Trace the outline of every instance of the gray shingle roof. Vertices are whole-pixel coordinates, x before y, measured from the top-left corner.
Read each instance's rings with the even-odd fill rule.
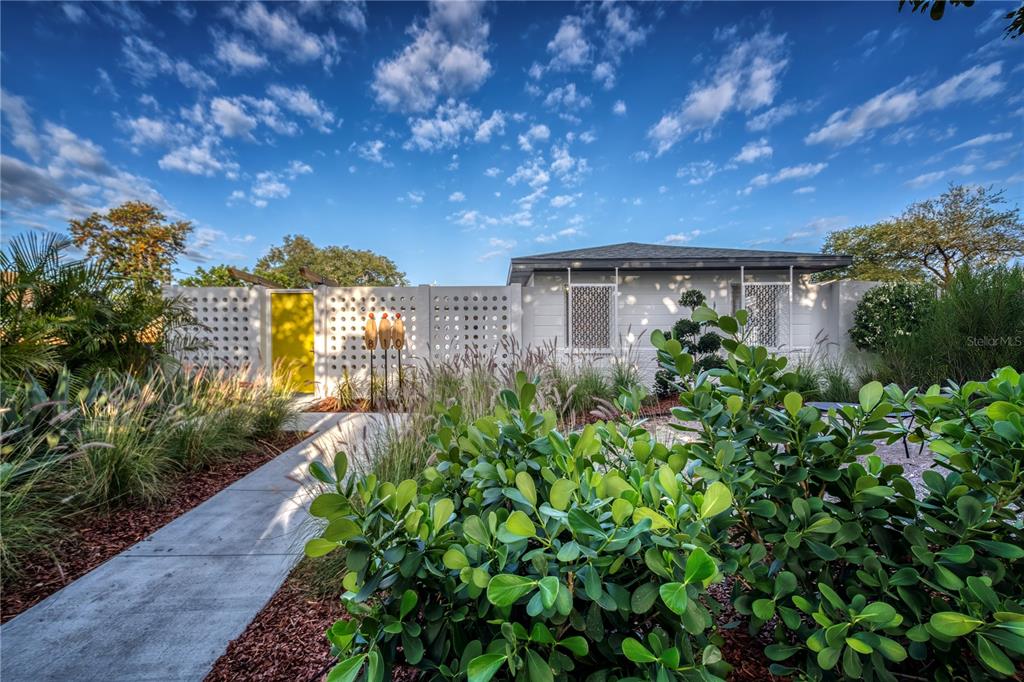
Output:
[[[648,244],[633,242],[622,243],[525,256],[512,258],[513,261],[528,260],[585,260],[604,259],[627,260],[664,260],[700,258],[757,258],[772,257],[819,256],[823,254],[815,253],[707,247],[695,247],[660,244]]]
[[[804,271],[816,272],[849,265],[853,261],[849,256],[801,252],[667,245],[627,242],[616,244],[516,257],[511,259],[507,282],[526,282],[534,271],[574,269],[587,270],[605,270],[615,268],[631,270],[680,270],[737,268],[741,266],[764,269],[794,267]]]

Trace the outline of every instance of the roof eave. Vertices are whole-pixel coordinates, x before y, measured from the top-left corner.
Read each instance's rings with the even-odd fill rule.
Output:
[[[814,272],[849,266],[852,262],[852,257],[843,255],[799,255],[793,256],[691,258],[669,259],[618,259],[600,258],[578,259],[545,259],[511,258],[508,278],[510,282],[527,278],[533,271],[582,270],[605,270],[617,268],[624,270],[706,270],[745,267],[763,269],[792,267]]]

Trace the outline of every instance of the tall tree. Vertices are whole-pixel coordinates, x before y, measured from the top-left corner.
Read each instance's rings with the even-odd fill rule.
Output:
[[[267,253],[257,261],[254,271],[258,274],[280,283],[284,286],[296,288],[306,288],[312,285],[299,274],[299,269],[304,266],[322,275],[338,282],[340,286],[402,286],[408,284],[405,275],[391,259],[369,250],[358,250],[343,246],[318,247],[304,235],[286,235],[282,245],[271,247]]]
[[[853,255],[851,267],[830,271],[829,276],[895,281],[933,280],[945,288],[958,269],[1003,264],[1024,255],[1024,229],[1018,207],[1007,208],[1003,190],[994,191],[990,188],[951,184],[940,197],[913,204],[898,217],[871,225],[856,227],[829,233],[821,250],[825,253]]]
[[[246,283],[232,275],[229,271],[229,266],[225,264],[217,264],[209,268],[197,267],[193,274],[179,279],[178,284],[182,286],[201,287],[231,287],[248,286]]]
[[[163,213],[153,206],[142,202],[130,201],[103,214],[93,212],[86,220],[70,220],[70,232],[75,245],[86,250],[87,255],[115,273],[151,287],[171,282],[171,268],[177,257],[185,251],[186,241],[193,228],[189,221],[167,222]]]

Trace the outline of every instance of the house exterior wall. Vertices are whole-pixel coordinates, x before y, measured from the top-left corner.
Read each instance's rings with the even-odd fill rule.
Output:
[[[655,329],[669,330],[677,320],[688,315],[690,311],[677,305],[680,294],[687,289],[698,289],[705,294],[708,306],[722,314],[731,314],[741,303],[734,300],[733,285],[740,283],[740,271],[736,270],[694,271],[686,273],[620,271],[616,307],[616,328],[612,334],[618,346],[605,352],[576,350],[571,353],[602,364],[621,353],[633,355],[645,377],[652,381],[656,367],[656,354],[649,342],[649,333]],[[846,332],[852,323],[852,311],[862,295],[876,283],[839,281],[819,284],[811,282],[809,274],[796,271],[793,276],[792,342],[780,345],[778,351],[797,356],[817,347],[832,353],[845,352],[852,347]],[[569,274],[564,272],[543,272],[534,274],[523,290],[523,319],[533,322],[524,324],[523,344],[538,346],[548,344],[568,355],[566,296]],[[746,284],[789,282],[790,274],[788,268],[776,270],[745,270]],[[572,284],[615,284],[615,271],[572,271]]]
[[[318,395],[332,394],[343,376],[365,384],[371,360],[361,341],[367,313],[403,313],[407,333],[402,363],[448,360],[470,350],[493,356],[498,365],[507,365],[516,347],[550,347],[567,361],[578,358],[604,365],[621,356],[637,363],[646,382],[652,383],[657,363],[648,335],[655,329],[669,330],[676,321],[690,313],[677,304],[681,292],[694,288],[702,290],[710,307],[725,315],[734,309],[733,284],[739,283],[739,269],[688,273],[619,271],[618,296],[614,303],[613,347],[605,350],[571,350],[567,347],[566,272],[536,273],[525,286],[435,287],[318,287],[315,291],[315,370]],[[204,327],[199,334],[209,345],[182,358],[186,363],[253,373],[271,370],[269,292],[263,288],[207,288],[167,287],[165,295],[182,297]],[[857,302],[876,283],[839,281],[815,285],[806,274],[795,273],[792,309],[792,344],[783,344],[779,351],[796,356],[815,348],[842,354],[854,349],[847,334]],[[746,271],[747,284],[789,282],[789,269]],[[573,271],[573,284],[615,284],[615,271]],[[374,357],[378,372],[383,368],[383,354],[379,348]],[[398,356],[392,351],[389,356],[392,367]]]

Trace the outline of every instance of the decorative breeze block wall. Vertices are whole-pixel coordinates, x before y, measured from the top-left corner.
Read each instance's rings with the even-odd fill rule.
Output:
[[[347,373],[351,381],[364,384],[369,378],[370,352],[364,348],[363,335],[367,314],[373,312],[378,325],[384,312],[393,320],[396,313],[400,313],[405,324],[405,346],[402,351],[403,363],[408,364],[416,361],[422,353],[429,349],[423,339],[422,311],[426,309],[426,287],[321,287],[315,290],[315,334],[317,349],[315,369],[319,391],[330,393]],[[374,362],[382,373],[384,365],[384,353],[379,347],[374,352]],[[388,360],[397,366],[397,352],[391,349]]]
[[[522,310],[520,285],[484,287],[430,287],[430,357],[436,360],[449,360],[470,351],[493,356],[500,366],[508,365],[511,353],[521,342],[521,324]]]
[[[201,326],[197,331],[193,332],[205,347],[195,350],[182,352],[180,359],[186,365],[204,366],[231,371],[244,371],[251,377],[263,367],[262,337],[265,326],[264,297],[262,288],[228,287],[165,287],[165,296],[178,298],[187,305]]]

